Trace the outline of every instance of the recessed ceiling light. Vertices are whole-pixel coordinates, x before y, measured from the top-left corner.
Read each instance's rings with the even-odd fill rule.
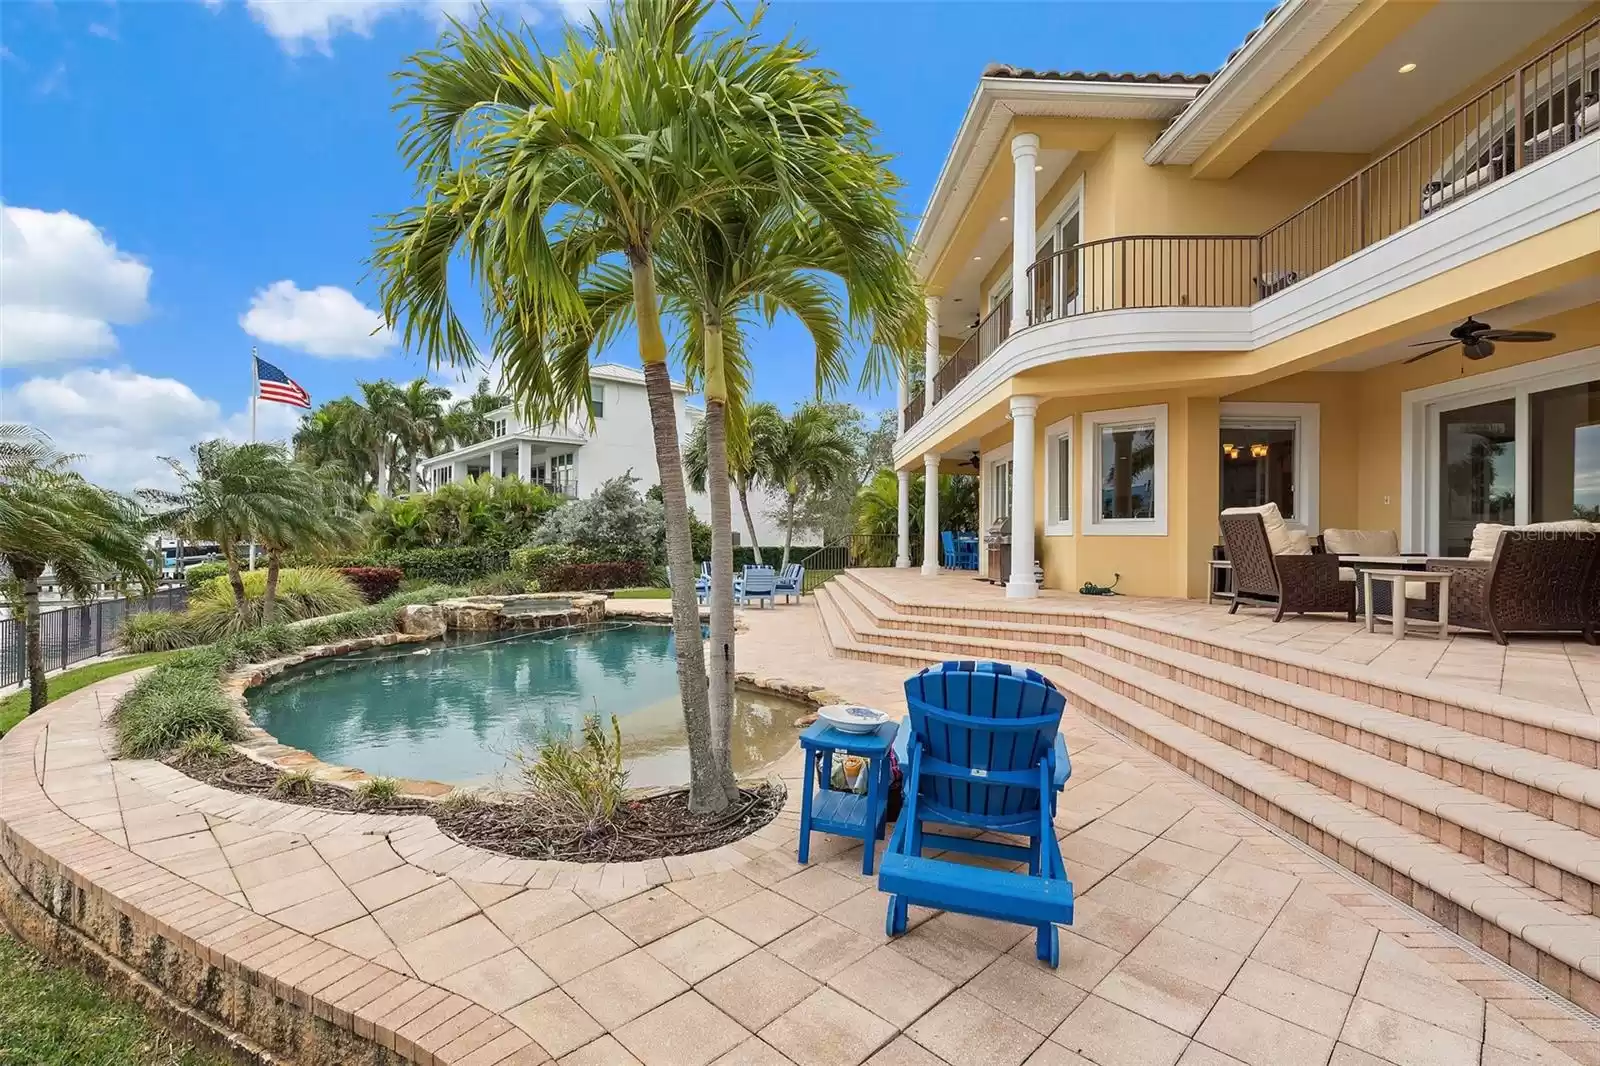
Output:
[[[1009,216],[1000,216],[998,220],[1002,222],[1009,221]]]
[[[1414,62],[1407,62],[1398,68],[1398,73],[1404,74],[1412,72],[1417,68],[1417,64]]]
[[[1035,165],[1034,169],[1037,173],[1044,169],[1042,165]]]
[[[981,261],[982,257],[981,255],[976,255],[972,257],[974,261]]]

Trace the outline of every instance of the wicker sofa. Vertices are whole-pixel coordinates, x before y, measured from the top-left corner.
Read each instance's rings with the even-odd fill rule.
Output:
[[[1308,544],[1301,552],[1274,552],[1262,512],[1249,509],[1229,509],[1218,516],[1225,552],[1232,565],[1234,596],[1229,614],[1236,613],[1240,606],[1275,607],[1274,621],[1280,621],[1286,613],[1340,613],[1353,622],[1356,611],[1356,585],[1341,569],[1338,558],[1331,554],[1312,552]]]
[[[1506,645],[1510,633],[1543,632],[1581,633],[1586,642],[1596,644],[1596,626],[1600,621],[1600,531],[1592,529],[1534,527],[1494,529],[1489,558],[1429,559],[1427,570],[1450,573],[1449,618],[1451,625],[1488,631],[1499,644]],[[1568,527],[1576,523],[1551,523]]]

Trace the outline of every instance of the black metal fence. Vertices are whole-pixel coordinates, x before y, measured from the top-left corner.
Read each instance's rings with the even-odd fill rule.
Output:
[[[44,610],[41,614],[41,640],[46,670],[56,670],[115,650],[118,630],[123,620],[133,615],[158,610],[180,610],[187,606],[188,588],[182,584],[162,587],[148,597],[114,598]],[[0,688],[20,684],[27,678],[25,623],[21,616],[0,620]]]
[[[813,550],[797,560],[806,570],[802,591],[810,592],[842,569],[894,566],[898,548],[898,534],[852,534]],[[916,566],[921,564],[922,546],[920,537],[912,539],[910,546],[911,564]]]

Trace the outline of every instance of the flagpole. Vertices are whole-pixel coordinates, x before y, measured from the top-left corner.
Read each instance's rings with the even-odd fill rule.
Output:
[[[250,362],[252,375],[252,382],[250,403],[251,443],[256,443],[257,437],[257,407],[259,391],[259,379],[257,361],[257,348],[252,345]],[[253,537],[249,546],[248,570],[255,570],[256,554],[256,545]]]

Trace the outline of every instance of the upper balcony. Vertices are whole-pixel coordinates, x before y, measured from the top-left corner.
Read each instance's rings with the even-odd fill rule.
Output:
[[[946,336],[932,382],[931,402],[915,387],[903,415],[908,430],[999,348],[1014,331],[1082,315],[1135,309],[1248,308],[1300,284],[1488,189],[1539,161],[1566,152],[1600,132],[1600,19],[1596,17],[1509,71],[1414,135],[1378,155],[1323,194],[1262,233],[1130,235],[1080,241],[1073,238],[1027,263],[1023,279],[953,346]],[[1015,315],[1012,300],[1026,301]]]

